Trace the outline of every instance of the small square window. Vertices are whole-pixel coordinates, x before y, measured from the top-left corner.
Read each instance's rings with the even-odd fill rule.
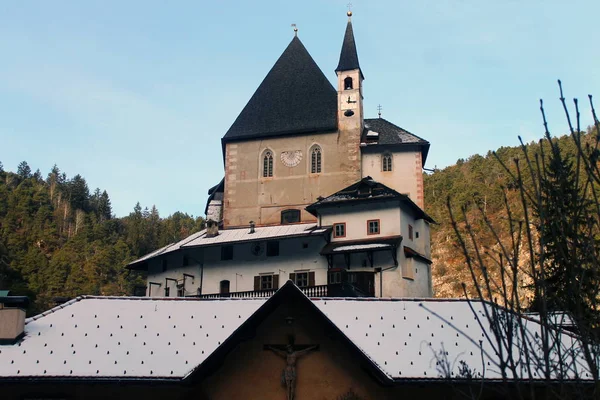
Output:
[[[221,246],[221,260],[232,260],[233,258],[233,246],[231,245]]]
[[[307,249],[309,247],[308,243],[304,242],[303,244],[302,242],[302,247],[303,249]]]
[[[299,272],[295,273],[295,284],[299,287],[308,287],[309,283],[309,277],[308,272]]]
[[[346,235],[345,230],[346,232],[346,223],[335,223],[333,226],[333,230],[334,238],[345,237]]]
[[[271,257],[274,256],[279,256],[279,241],[270,241],[268,242],[267,243],[267,256]]]
[[[413,227],[412,225],[408,225],[408,235],[410,240],[413,240]]]
[[[260,289],[263,290],[273,289],[273,275],[261,275],[260,278]]]
[[[376,220],[368,220],[367,223],[367,231],[368,235],[372,235],[379,234],[380,232],[380,220],[378,219]]]

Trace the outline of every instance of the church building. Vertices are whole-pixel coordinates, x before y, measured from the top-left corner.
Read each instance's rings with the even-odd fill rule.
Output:
[[[359,64],[349,12],[337,73],[337,91],[328,81],[296,35],[223,138],[224,179],[208,192],[206,229],[153,252],[129,264],[129,269],[147,271],[146,296],[126,297],[81,296],[30,318],[25,318],[28,299],[0,294],[0,395],[2,399],[100,399],[113,398],[226,400],[235,399],[290,400],[375,400],[409,398],[463,399],[468,394],[480,399],[519,398],[551,398],[554,393],[580,396],[595,390],[592,370],[584,357],[585,346],[574,333],[545,327],[535,317],[518,315],[496,304],[476,300],[432,298],[429,224],[435,222],[424,212],[422,170],[430,143],[381,118],[363,118],[363,73]],[[541,361],[548,336],[554,341],[547,355],[551,368]]]
[[[147,271],[147,295],[152,297],[197,296],[267,297],[290,279],[307,294],[321,296],[432,297],[429,225],[434,222],[424,211],[422,170],[429,150],[429,142],[382,118],[365,119],[363,103],[365,78],[359,62],[350,12],[335,72],[337,88],[333,86],[299,39],[297,32],[222,139],[225,178],[210,190],[206,208],[207,229],[145,256],[129,264],[130,269]]]

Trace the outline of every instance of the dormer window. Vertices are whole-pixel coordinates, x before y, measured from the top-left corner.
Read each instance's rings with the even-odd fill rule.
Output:
[[[263,177],[273,177],[273,153],[269,150],[268,150],[264,153],[263,160]]]
[[[344,79],[344,90],[354,89],[353,88],[353,79],[350,77],[348,77]]]
[[[384,154],[382,158],[382,169],[385,173],[386,172],[392,171],[392,155],[388,154]]]
[[[281,224],[289,224],[296,223],[300,222],[300,210],[293,209],[289,209],[281,212]]]

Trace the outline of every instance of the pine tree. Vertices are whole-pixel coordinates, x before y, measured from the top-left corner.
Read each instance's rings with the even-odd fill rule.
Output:
[[[23,161],[18,165],[17,174],[21,179],[27,179],[31,177],[31,169],[26,161]]]
[[[101,194],[98,201],[98,206],[97,211],[100,221],[106,221],[112,219],[112,209],[110,200],[108,194],[105,189]]]
[[[69,183],[70,197],[70,202],[71,206],[74,210],[78,210],[89,211],[89,190],[85,179],[81,177],[82,176],[78,174],[73,177]]]

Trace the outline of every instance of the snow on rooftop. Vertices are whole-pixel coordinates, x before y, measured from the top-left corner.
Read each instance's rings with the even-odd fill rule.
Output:
[[[210,355],[244,322],[265,303],[266,299],[227,299],[213,300],[85,297],[70,302],[26,321],[24,338],[17,344],[0,346],[0,378],[25,377],[154,378],[184,378]],[[379,368],[392,379],[444,379],[448,375],[458,378],[462,361],[471,369],[475,378],[482,375],[487,379],[501,379],[498,357],[487,337],[493,338],[483,307],[496,307],[488,303],[432,299],[390,299],[322,298],[310,300]],[[575,354],[580,377],[590,379],[573,335],[562,334],[562,358],[569,360],[571,349]],[[538,342],[539,325],[534,321],[526,320],[525,329],[529,340],[534,344]],[[521,376],[527,376],[518,340],[511,350],[516,359],[521,361]],[[543,380],[543,374],[532,364],[535,375]],[[569,368],[565,376],[574,378],[574,371]],[[471,306],[480,319],[474,316]]]
[[[442,301],[438,300],[424,300],[370,301],[351,299],[340,300],[323,299],[314,301],[318,308],[383,371],[391,378],[435,379],[445,377],[446,373],[453,377],[459,377],[462,360],[474,372],[474,376],[484,376],[488,379],[501,379],[499,359],[486,336],[495,340],[484,313],[484,303],[489,307],[493,307],[486,303],[455,300]],[[533,343],[540,326],[535,322],[529,321],[525,325],[530,339]],[[564,351],[574,347],[574,340],[572,336],[565,334],[561,336]],[[585,373],[585,365],[580,355],[577,362],[580,375],[585,379],[591,379],[591,375]],[[512,350],[516,360],[524,360],[519,355],[519,349],[516,345]],[[541,371],[532,366],[535,376],[544,379]],[[575,378],[575,371],[571,370],[566,372],[569,378]],[[520,376],[527,376],[523,362]],[[469,305],[473,307],[479,317],[478,322]]]
[[[202,236],[186,243],[182,248],[189,247],[204,246],[225,243],[229,243],[265,239],[269,239],[298,236],[306,236],[314,234],[312,230],[317,225],[313,223],[311,224],[297,224],[283,225],[260,227],[256,227],[254,233],[250,233],[250,228],[229,229],[219,231],[219,235],[209,238]],[[323,233],[322,231],[317,233]]]
[[[83,298],[64,307],[27,320],[24,339],[18,344],[0,347],[0,377],[49,377],[53,376],[70,377],[135,378],[183,378],[202,362],[253,313],[264,303],[265,299],[237,300],[232,299],[207,301],[189,300],[152,300],[140,298]]]
[[[337,247],[332,251],[336,252],[354,250],[365,250],[379,248],[389,248],[392,246],[388,244],[375,243],[373,244],[366,244],[350,245]]]
[[[176,243],[171,244],[146,255],[130,263],[129,265],[136,264],[183,248],[207,246],[228,243],[266,239],[270,239],[301,236],[306,236],[325,233],[327,229],[314,229],[317,225],[313,223],[311,224],[298,224],[256,227],[254,233],[249,233],[250,228],[244,228],[220,230],[218,235],[214,237],[206,237],[206,230],[195,233],[184,239]]]

